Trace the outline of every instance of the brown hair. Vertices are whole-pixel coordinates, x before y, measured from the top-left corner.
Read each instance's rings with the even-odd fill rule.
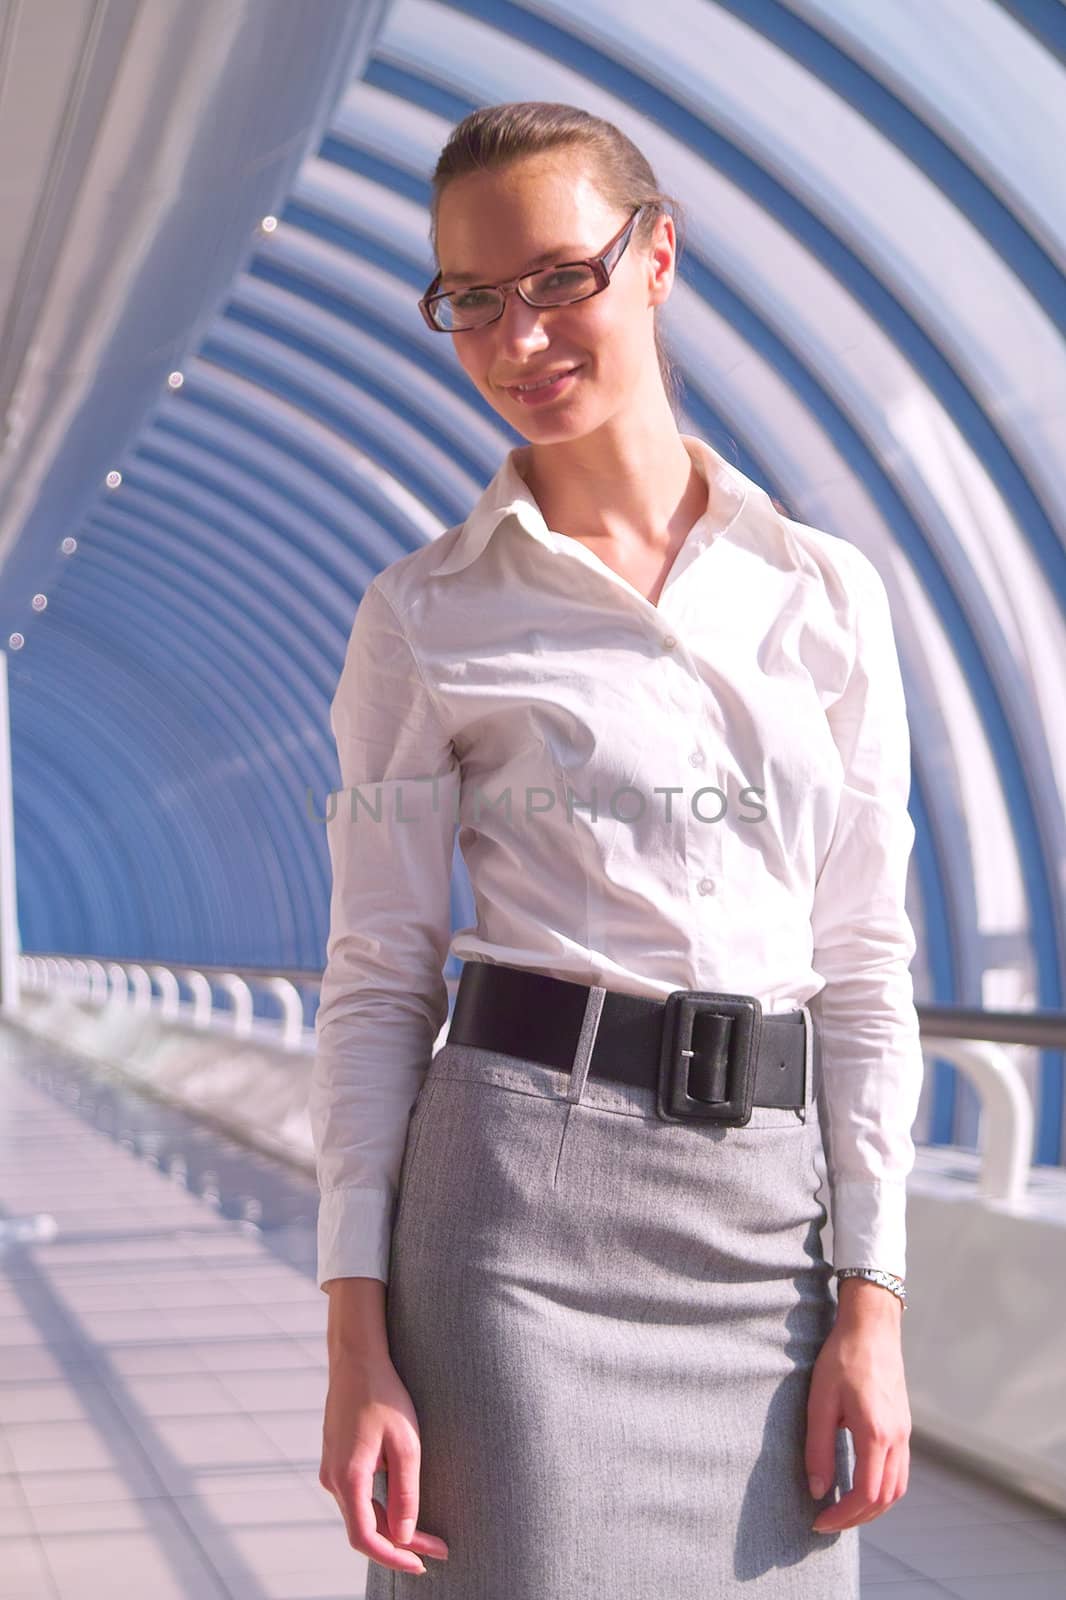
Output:
[[[685,217],[678,200],[662,191],[652,168],[638,147],[612,123],[569,104],[540,101],[501,104],[477,109],[455,126],[440,154],[431,181],[431,244],[437,261],[439,202],[450,181],[480,170],[498,170],[520,158],[562,148],[577,148],[587,153],[594,182],[608,203],[629,214],[642,204],[648,207],[631,237],[639,245],[649,244],[659,215],[667,211],[674,218],[679,256]],[[655,344],[661,374],[669,405],[677,420],[681,401],[681,376],[670,357],[659,323],[659,310],[655,308]]]

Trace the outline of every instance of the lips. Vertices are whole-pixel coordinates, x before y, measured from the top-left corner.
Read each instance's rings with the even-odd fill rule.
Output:
[[[520,393],[534,392],[538,389],[549,386],[563,377],[578,370],[577,366],[565,368],[525,380],[522,384],[514,384],[505,386],[509,392]]]
[[[531,387],[522,390],[517,384],[512,384],[503,391],[510,395],[516,406],[539,406],[554,405],[555,400],[569,393],[581,366],[564,366],[553,373],[543,373],[539,379],[531,378],[526,380]]]

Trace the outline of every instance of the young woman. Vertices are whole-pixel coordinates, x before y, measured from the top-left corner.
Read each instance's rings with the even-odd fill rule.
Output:
[[[331,713],[344,787],[328,827],[334,882],[311,1105],[321,1184],[319,1284],[328,1292],[330,1370],[320,1481],[338,1500],[352,1546],[370,1557],[368,1600],[415,1592],[471,1600],[708,1600],[741,1592],[761,1600],[858,1600],[858,1531],[906,1492],[910,1422],[901,1350],[906,1178],[922,1068],[909,965],[915,946],[903,899],[910,844],[908,729],[886,593],[875,567],[848,541],[790,520],[758,485],[676,424],[673,376],[655,320],[676,275],[675,210],[640,151],[614,126],[570,106],[533,102],[479,110],[454,129],[433,176],[433,243],[440,271],[419,304],[484,400],[523,436],[464,523],[378,573],[361,600]],[[477,902],[477,922],[450,941],[465,963],[446,1042],[431,1054],[446,1019],[451,871],[456,827]],[[824,1139],[839,1287],[822,1251],[816,1146]]]

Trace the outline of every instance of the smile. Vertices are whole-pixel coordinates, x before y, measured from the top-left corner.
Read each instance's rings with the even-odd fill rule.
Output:
[[[563,389],[580,369],[576,367],[559,373],[553,374],[527,385],[509,386],[507,391],[525,403],[532,401],[552,398]]]

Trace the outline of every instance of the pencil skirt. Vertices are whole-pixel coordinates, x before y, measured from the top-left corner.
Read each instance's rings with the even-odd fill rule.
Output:
[[[755,1107],[747,1126],[663,1121],[655,1111],[655,1090],[586,1076],[591,1043],[586,1036],[569,1073],[482,1048],[447,1041],[434,1057],[411,1112],[394,1218],[386,1304],[390,1355],[416,1409],[421,1449],[418,1526],[448,1542],[448,1561],[425,1557],[426,1576],[401,1573],[370,1560],[365,1600],[719,1600],[743,1594],[761,1600],[859,1600],[859,1530],[815,1534],[813,1518],[851,1488],[856,1456],[849,1431],[837,1429],[835,1482],[818,1502],[808,1492],[804,1461],[810,1371],[835,1318],[835,1302],[819,1233],[827,1215],[818,1195],[816,1076],[803,1109]],[[374,1498],[387,1505],[387,1465],[374,1474]]]

